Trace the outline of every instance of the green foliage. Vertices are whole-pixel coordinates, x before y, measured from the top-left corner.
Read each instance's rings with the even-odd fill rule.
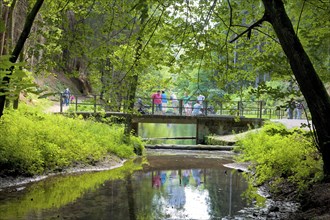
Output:
[[[283,91],[283,90],[278,84],[278,86],[274,88],[272,85],[268,85],[271,83],[262,82],[261,84],[260,82],[257,88],[251,88],[249,92],[249,94],[254,95],[259,99],[263,96],[261,95],[266,95],[270,97],[273,100],[284,99],[290,95],[301,96],[301,95],[298,90],[287,91]]]
[[[20,62],[13,64],[13,63],[9,61],[10,56],[8,55],[4,55],[6,56],[0,56],[0,79],[3,79],[4,77],[8,77],[10,81],[10,83],[4,83],[4,82],[0,85],[0,89],[3,89],[4,93],[0,93],[0,95],[6,95],[8,100],[9,99],[16,99],[21,91],[25,90],[23,91],[34,93],[40,93],[42,91],[37,91],[36,86],[36,85],[33,81],[32,73],[22,68],[25,66],[25,63]]]
[[[258,193],[258,189],[251,184],[248,184],[248,188],[246,190],[242,195],[249,203],[255,202],[255,206],[256,205],[260,207],[264,206],[266,201],[266,197],[260,195],[260,193]]]
[[[322,162],[321,157],[315,146],[313,144],[310,134],[299,129],[293,130],[287,130],[282,124],[268,123],[258,132],[249,134],[244,138],[239,140],[237,149],[243,153],[236,159],[240,161],[249,161],[253,163],[250,168],[253,172],[256,184],[262,184],[266,182],[270,182],[274,189],[286,180],[297,186],[301,190],[305,189],[310,184],[320,180],[322,177]]]
[[[77,118],[67,118],[60,115],[53,115],[45,114],[36,109],[32,109],[26,106],[22,106],[18,111],[9,110],[1,117],[0,124],[0,137],[1,141],[0,146],[0,166],[9,173],[16,174],[24,174],[28,175],[39,174],[45,171],[49,171],[56,170],[79,163],[87,163],[92,164],[103,159],[108,154],[114,154],[122,158],[127,158],[133,156],[135,148],[143,149],[142,141],[138,138],[131,138],[128,144],[124,143],[123,127],[119,125],[109,125],[88,120],[87,121]]]

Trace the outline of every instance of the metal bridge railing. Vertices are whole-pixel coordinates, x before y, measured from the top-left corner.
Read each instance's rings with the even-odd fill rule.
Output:
[[[223,116],[227,115],[234,116],[243,116],[249,118],[279,119],[288,117],[285,109],[266,105],[264,101],[226,101],[220,102],[206,99],[201,102],[199,106],[195,104],[199,101],[195,99],[190,99],[186,102],[182,99],[167,99],[166,107],[163,102],[160,110],[155,102],[156,100],[149,98],[141,97],[137,97],[134,105],[135,107],[133,113],[139,114],[158,115],[164,115],[197,116]],[[102,112],[118,112],[127,113],[125,109],[129,102],[122,102],[125,104],[112,103],[100,98],[100,95],[93,95],[87,96],[72,94],[73,97],[69,97],[69,102],[62,92],[60,95],[60,112],[64,111],[63,106],[69,105],[69,112],[89,112],[93,113]]]

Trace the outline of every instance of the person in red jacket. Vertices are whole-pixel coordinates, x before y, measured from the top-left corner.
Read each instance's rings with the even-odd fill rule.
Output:
[[[162,97],[159,89],[158,91],[151,96],[153,103],[155,106],[155,113],[161,113],[162,111]]]

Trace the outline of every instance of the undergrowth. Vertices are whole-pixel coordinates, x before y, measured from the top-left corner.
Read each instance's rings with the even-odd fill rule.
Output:
[[[300,129],[287,130],[284,125],[277,123],[268,123],[258,132],[249,134],[242,139],[238,141],[236,149],[242,153],[237,158],[238,161],[247,161],[251,162],[249,177],[249,181],[253,181],[253,184],[260,185],[268,182],[274,192],[280,189],[281,184],[287,182],[297,187],[299,193],[313,183],[320,181],[323,177],[321,156],[314,145],[312,140],[311,133]]]
[[[131,136],[129,143],[125,142],[123,129],[123,126],[114,124],[110,125],[88,120],[84,120],[80,118],[68,118],[60,115],[46,114],[36,108],[32,108],[21,103],[19,110],[6,110],[0,121],[0,166],[3,174],[9,174],[16,175],[20,174],[27,175],[33,175],[56,170],[60,170],[66,167],[81,163],[92,164],[103,159],[109,154],[114,154],[122,158],[128,158],[134,155],[134,151],[143,149],[143,144],[139,137]]]

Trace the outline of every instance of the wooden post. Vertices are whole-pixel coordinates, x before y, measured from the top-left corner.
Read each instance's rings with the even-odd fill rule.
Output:
[[[152,115],[154,115],[154,110],[155,112],[154,108],[155,104],[154,105],[154,100],[152,100]]]
[[[240,116],[240,101],[238,101],[237,104],[237,116]]]
[[[222,115],[223,111],[223,105],[221,101],[220,103],[220,115]]]
[[[209,115],[208,114],[207,111],[208,113],[208,101],[205,101],[205,110],[204,108],[205,112],[205,116]]]
[[[63,95],[64,94],[60,93],[60,113],[64,112],[63,111]]]
[[[259,109],[260,107],[259,111],[259,115],[260,117],[258,118],[262,119],[262,113],[263,101],[261,100],[259,104]]]
[[[183,101],[181,98],[179,101],[179,115],[182,116],[183,108]]]
[[[75,110],[77,113],[78,107],[78,96],[75,96]]]

